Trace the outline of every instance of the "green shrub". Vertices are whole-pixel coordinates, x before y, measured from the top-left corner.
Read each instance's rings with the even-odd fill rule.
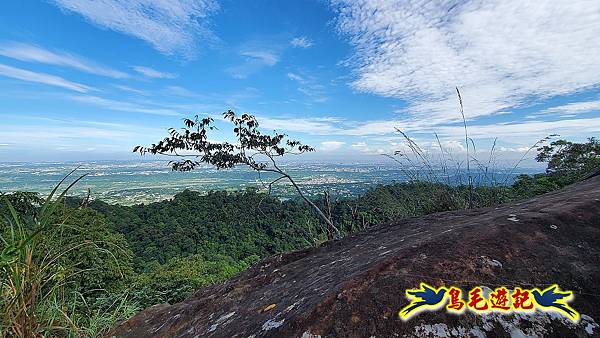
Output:
[[[115,321],[131,314],[131,307],[121,302],[118,306],[90,307],[90,301],[96,301],[99,295],[116,290],[118,284],[117,280],[131,273],[131,257],[121,235],[109,233],[102,217],[95,212],[64,207],[63,201],[65,193],[84,176],[79,177],[56,198],[55,193],[70,173],[53,190],[46,199],[34,200],[33,195],[21,194],[3,195],[0,209],[3,220],[0,226],[0,309],[2,316],[0,323],[0,336],[33,337],[51,335],[79,335],[94,336],[109,328]],[[35,203],[26,203],[24,197]]]
[[[144,306],[162,303],[174,303],[182,301],[194,291],[203,287],[223,281],[244,270],[251,264],[259,260],[258,256],[254,255],[242,260],[236,260],[228,256],[220,255],[212,255],[207,257],[197,254],[182,258],[174,258],[150,271],[139,275],[132,295],[135,301]]]

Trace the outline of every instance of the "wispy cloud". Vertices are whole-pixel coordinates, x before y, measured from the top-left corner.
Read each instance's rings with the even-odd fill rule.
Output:
[[[397,127],[411,136],[437,144],[435,140],[435,133],[439,136],[445,147],[449,147],[464,138],[464,128],[461,123],[433,126],[426,122],[417,121],[413,119],[370,120],[362,121],[334,118],[268,117],[258,116],[262,128],[294,133],[301,133],[318,136],[338,136],[349,143],[358,139],[362,141],[351,143],[350,148],[367,153],[378,153],[380,149],[387,149],[391,146],[395,146],[395,142],[402,139],[395,129]],[[573,118],[549,121],[533,121],[498,123],[472,124],[468,126],[469,137],[477,142],[486,140],[490,141],[496,138],[500,141],[514,143],[515,148],[528,147],[540,139],[551,134],[556,134],[569,139],[576,139],[584,135],[595,135],[600,133],[600,116],[589,118]],[[375,147],[374,141],[379,142]]]
[[[0,43],[0,55],[23,61],[41,63],[68,67],[92,74],[120,79],[128,77],[128,74],[93,62],[82,57],[63,52],[51,51],[34,45],[15,42]]]
[[[316,77],[310,75],[304,74],[300,74],[292,72],[288,72],[287,76],[290,80],[295,81],[298,85],[298,91],[312,98],[316,102],[325,102],[328,98],[325,93],[325,86],[320,83]]]
[[[386,153],[390,153],[394,151],[389,151],[392,149],[385,149],[382,147],[378,147],[371,145],[370,145],[365,142],[355,142],[357,143],[353,143],[350,147],[354,150],[364,154],[375,155],[380,155]]]
[[[141,66],[133,66],[132,68],[138,73],[150,78],[154,78],[171,79],[178,77],[178,75],[173,73],[163,72],[154,69],[149,67]]]
[[[287,77],[291,80],[299,82],[302,82],[306,80],[301,76],[295,73],[289,72],[287,73]]]
[[[139,95],[146,96],[150,95],[150,93],[146,91],[138,89],[128,86],[116,84],[113,85],[113,86],[118,89],[125,92],[133,93]]]
[[[0,144],[8,144],[7,150],[13,152],[17,149],[29,150],[39,148],[39,144],[43,144],[46,150],[85,152],[90,152],[91,156],[102,151],[113,154],[120,153],[128,153],[132,146],[141,140],[151,141],[164,133],[163,128],[148,128],[134,124],[130,125],[97,121],[84,121],[73,119],[63,121],[59,120],[32,117],[31,120],[39,120],[33,123],[6,124],[7,131],[0,134]],[[18,151],[10,156],[20,156]]]
[[[339,149],[343,147],[346,143],[341,141],[322,141],[319,149],[326,152],[334,151]]]
[[[92,88],[85,85],[69,81],[61,77],[44,73],[35,72],[27,70],[6,65],[0,64],[0,75],[25,81],[44,84],[63,88],[83,93],[90,91]]]
[[[167,86],[161,91],[164,93],[169,95],[173,95],[183,97],[196,97],[200,96],[200,95],[190,90],[180,86]]]
[[[542,111],[542,114],[574,114],[585,113],[589,112],[600,111],[600,100],[594,100],[592,101],[573,102],[565,105],[563,105],[549,108]]]
[[[235,78],[242,79],[247,77],[252,74],[257,72],[264,68],[276,65],[279,61],[279,53],[263,46],[253,46],[251,47],[245,47],[240,50],[239,55],[243,57],[244,59],[242,63],[236,66],[231,67],[227,69],[228,73]]]
[[[313,42],[306,37],[296,37],[290,41],[290,44],[294,47],[306,49],[311,47],[315,44]]]
[[[275,117],[259,116],[257,117],[260,122],[260,126],[265,129],[280,130],[296,132],[318,135],[327,135],[339,131],[338,127],[335,126],[335,120],[324,118],[317,118]]]
[[[173,110],[169,109],[150,107],[134,103],[103,98],[101,97],[89,95],[74,95],[67,97],[71,100],[115,111],[131,112],[148,114],[170,116],[180,116],[181,114]]]
[[[577,137],[581,135],[593,135],[600,132],[600,118],[592,118],[578,119],[574,118],[551,121],[533,121],[500,123],[472,124],[468,126],[469,137],[475,140],[492,139],[497,138],[502,141],[513,142],[524,146],[529,145],[544,137],[555,133],[568,138]],[[349,121],[337,125],[335,130],[326,135],[336,134],[340,135],[373,137],[379,135],[391,135],[396,133],[395,126],[410,134],[433,139],[435,133],[442,138],[457,140],[464,138],[464,127],[460,124],[431,126],[427,123],[411,120],[374,120],[365,122]]]
[[[83,127],[36,125],[10,125],[10,131],[6,133],[2,133],[1,137],[10,140],[15,140],[20,146],[24,144],[29,144],[40,145],[38,144],[53,145],[67,141],[65,145],[76,147],[78,146],[68,141],[75,139],[83,140],[93,138],[101,138],[115,140],[122,140],[131,136],[125,131],[119,131],[109,128],[97,128]]]
[[[272,51],[258,50],[244,50],[240,52],[240,56],[241,55],[260,62],[268,66],[272,66],[279,62],[279,57],[276,53]]]
[[[513,123],[475,125],[469,126],[469,136],[475,139],[489,139],[497,137],[501,140],[508,141],[525,145],[530,145],[541,138],[553,133],[560,134],[561,137],[571,138],[583,135],[594,135],[600,133],[600,116],[593,118],[569,119],[564,119],[553,121],[533,121]],[[441,126],[437,128],[438,134],[445,137],[460,138],[464,131],[460,125],[455,126]]]
[[[584,0],[561,0],[545,2],[531,2],[515,0],[473,1],[431,1],[425,0],[389,1],[361,0],[357,1],[333,0],[333,5],[338,14],[337,28],[354,46],[354,53],[347,63],[354,70],[356,77],[351,86],[360,91],[407,100],[409,104],[408,111],[418,118],[425,118],[434,123],[443,123],[456,119],[457,102],[453,87],[461,87],[468,117],[482,116],[530,103],[533,99],[578,92],[600,84],[600,63],[596,61],[600,48],[600,2]]]
[[[78,13],[94,24],[106,28],[139,38],[150,44],[161,53],[169,55],[179,54],[191,58],[196,52],[196,40],[200,38],[206,41],[212,41],[216,39],[214,35],[207,27],[208,18],[215,13],[219,7],[215,1],[209,0],[163,0],[159,1],[139,0],[120,1],[116,0],[53,0],[56,5],[67,11]]]

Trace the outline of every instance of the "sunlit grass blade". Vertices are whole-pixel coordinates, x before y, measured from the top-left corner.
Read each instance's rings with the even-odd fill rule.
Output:
[[[58,184],[56,184],[49,194],[45,202],[42,206],[40,210],[40,214],[44,214],[48,206],[51,204],[52,198],[56,192],[65,180],[69,177],[77,170],[81,167],[79,166],[75,168],[61,179]]]

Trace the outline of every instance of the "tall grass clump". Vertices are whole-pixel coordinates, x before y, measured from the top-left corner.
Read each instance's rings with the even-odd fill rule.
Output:
[[[34,212],[24,212],[15,207],[4,193],[1,197],[7,211],[0,227],[0,311],[2,317],[0,321],[0,337],[83,336],[96,336],[115,322],[108,323],[116,314],[128,312],[134,313],[132,309],[127,309],[125,305],[117,302],[111,306],[106,306],[104,310],[87,313],[81,310],[87,301],[77,283],[81,275],[88,273],[87,269],[77,269],[78,262],[72,260],[73,254],[83,249],[102,250],[91,240],[77,241],[71,234],[81,230],[71,224],[73,209],[64,208],[63,200],[70,189],[87,175],[79,176],[59,194],[58,190],[73,171],[59,182],[45,199],[41,199]]]
[[[498,138],[494,138],[486,160],[478,159],[475,141],[469,135],[468,126],[460,90],[456,88],[460,112],[460,116],[464,130],[465,154],[453,154],[451,150],[444,147],[437,133],[429,149],[425,149],[421,146],[405,132],[396,128],[406,146],[403,150],[398,150],[391,154],[383,154],[399,164],[403,173],[407,178],[409,183],[420,186],[425,196],[412,194],[406,203],[412,203],[417,207],[421,207],[431,201],[435,201],[432,212],[461,209],[467,209],[497,205],[512,200],[509,181],[514,176],[515,172],[530,152],[556,135],[549,135],[534,143],[514,165],[503,170],[499,168],[497,158],[497,144]]]

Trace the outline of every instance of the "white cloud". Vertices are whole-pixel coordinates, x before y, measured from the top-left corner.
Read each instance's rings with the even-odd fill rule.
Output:
[[[575,102],[569,103],[565,105],[558,106],[546,109],[541,113],[550,113],[567,114],[588,113],[586,112],[600,111],[600,100],[593,101],[589,101]]]
[[[280,60],[278,51],[268,49],[267,47],[261,46],[253,46],[251,47],[247,47],[240,50],[239,54],[245,58],[244,62],[236,66],[231,67],[226,70],[235,78],[242,79],[246,78],[250,75],[259,71],[265,67],[276,65]]]
[[[551,134],[558,134],[569,139],[581,139],[582,135],[594,135],[600,133],[600,116],[595,118],[565,119],[550,121],[533,121],[468,125],[469,137],[475,140],[492,140],[497,137],[499,141],[511,142],[523,146],[528,146],[540,139]],[[378,135],[390,135],[396,133],[394,127],[397,127],[412,136],[417,135],[421,137],[426,136],[433,141],[435,132],[443,140],[464,140],[464,128],[462,124],[431,126],[426,123],[421,124],[420,121],[404,120],[397,120],[383,121],[373,120],[364,122],[347,122],[343,124],[338,124],[339,128],[327,134],[329,135],[368,136],[372,138]]]
[[[372,121],[359,122],[355,123],[353,127],[343,129],[345,134],[356,136],[379,135],[392,133],[395,131],[395,127],[397,127],[402,123],[398,123],[398,121],[382,120],[370,120]]]
[[[153,69],[149,67],[141,66],[133,66],[132,68],[137,72],[147,77],[154,78],[172,79],[177,77],[179,75],[173,73],[163,72]]]
[[[97,75],[115,78],[119,79],[128,77],[128,74],[110,68],[93,62],[84,58],[67,53],[61,52],[55,52],[33,45],[14,42],[0,44],[0,55],[23,61],[40,63],[70,67],[85,72]]]
[[[594,135],[600,133],[600,117],[594,118],[570,119],[565,119],[554,121],[531,121],[519,123],[488,124],[484,125],[472,125],[468,127],[469,136],[474,139],[492,139],[496,137],[500,140],[508,141],[525,146],[533,144],[536,141],[550,134],[558,134],[562,137],[569,139],[576,138],[581,138],[582,135]],[[436,131],[440,136],[458,139],[464,136],[464,128],[458,125],[453,127],[447,126],[436,127]]]
[[[290,72],[289,73],[288,71],[287,76],[290,80],[301,82],[304,81],[304,78],[301,76],[297,74]]]
[[[356,51],[347,64],[355,70],[356,79],[351,84],[358,90],[384,96],[404,99],[409,102],[408,112],[433,124],[460,119],[454,86],[461,88],[467,118],[488,115],[525,104],[533,98],[543,98],[585,90],[600,83],[600,64],[597,60],[600,48],[600,2],[593,0],[522,1],[516,0],[470,1],[431,1],[423,0],[389,1],[365,0],[354,1],[332,0],[333,5],[338,12],[337,28],[348,39]]]
[[[130,0],[126,1],[112,0],[54,0],[57,6],[67,11],[78,13],[94,24],[106,28],[139,38],[150,44],[161,53],[169,55],[178,54],[190,57],[195,54],[196,41],[198,37],[208,40],[215,40],[214,34],[207,28],[207,22],[210,16],[216,12],[218,4],[213,0]]]
[[[279,62],[279,57],[276,53],[271,51],[251,50],[245,50],[240,52],[240,55],[258,60],[268,66],[273,66]]]
[[[40,73],[27,70],[6,65],[0,64],[0,75],[25,81],[44,84],[63,88],[83,93],[90,91],[92,88],[85,85],[74,82],[72,82],[60,77],[44,73]]]
[[[119,85],[115,84],[113,86],[116,88],[121,90],[122,91],[132,93],[139,95],[146,96],[150,95],[149,93],[143,90],[138,89],[123,85]]]
[[[184,97],[198,97],[199,95],[185,88],[178,86],[168,86],[162,91],[165,93],[169,95],[174,95]]]
[[[519,148],[506,147],[502,146],[497,148],[497,151],[502,152],[509,152],[524,153],[528,151],[530,151],[530,147],[517,147]]]
[[[438,147],[435,134],[439,136],[444,148],[450,148],[457,150],[464,146],[464,128],[462,123],[432,126],[427,123],[413,120],[369,120],[365,121],[343,120],[336,118],[327,118],[269,117],[257,116],[262,128],[267,129],[274,129],[284,132],[295,132],[309,135],[350,137],[363,139],[368,138],[369,146],[363,141],[351,143],[350,148],[367,153],[379,153],[381,149],[388,151],[390,146],[396,146],[403,137],[396,132],[396,127],[405,132],[412,138],[421,139],[420,143],[427,142],[433,148]],[[591,118],[574,118],[551,121],[532,121],[500,123],[472,124],[468,125],[469,136],[476,142],[486,140],[491,141],[495,139],[515,145],[515,149],[521,147],[527,147],[550,134],[558,134],[562,137],[574,140],[581,140],[584,135],[595,135],[600,133],[600,116]]]
[[[29,144],[52,144],[66,140],[79,139],[102,138],[116,140],[122,140],[131,136],[125,131],[117,131],[109,129],[105,129],[84,127],[72,127],[68,126],[56,127],[50,127],[46,125],[12,125],[10,131],[1,135],[4,139],[17,140],[18,145]],[[74,146],[69,141],[67,145]]]
[[[320,83],[316,77],[307,75],[300,75],[296,73],[288,72],[287,76],[289,79],[298,83],[298,91],[312,98],[316,102],[324,102],[328,100],[328,98],[325,93],[325,86]]]
[[[306,49],[311,47],[315,44],[313,42],[306,37],[296,37],[290,41],[290,44],[295,47]]]
[[[169,109],[150,107],[123,101],[118,101],[90,95],[80,95],[76,96],[69,96],[68,98],[74,101],[96,106],[107,109],[117,111],[132,112],[148,114],[168,116],[178,116],[182,115],[173,110]]]
[[[44,145],[44,150],[52,149],[60,151],[85,151],[93,148],[95,153],[102,151],[113,154],[118,153],[128,153],[135,144],[143,144],[159,138],[165,131],[161,128],[148,128],[143,126],[92,121],[84,121],[73,119],[63,121],[44,118],[30,117],[34,120],[40,120],[35,123],[6,125],[7,132],[0,133],[0,143],[12,146],[6,150],[13,150],[13,155],[19,156],[20,152],[14,153],[14,149],[34,150],[39,148],[40,143]]]
[[[321,145],[320,150],[327,152],[329,152],[334,151],[340,149],[344,144],[345,146],[345,142],[337,141],[323,141],[325,142],[321,142]]]
[[[431,142],[430,147],[432,147],[437,150],[438,148],[439,150],[440,144],[444,152],[462,152],[466,151],[466,149],[465,145],[462,141],[454,140],[440,140],[439,144]]]
[[[257,118],[260,123],[261,128],[276,130],[280,130],[318,135],[326,135],[340,131],[334,124],[335,122],[328,120],[330,119],[316,118],[285,118],[283,117],[277,118],[262,116],[257,116]]]
[[[388,153],[393,153],[393,151],[389,146],[391,145],[387,145],[387,149],[385,149],[381,147],[374,147],[370,145],[369,145],[365,142],[352,143],[351,148],[359,152],[364,154],[375,155],[380,155]]]

